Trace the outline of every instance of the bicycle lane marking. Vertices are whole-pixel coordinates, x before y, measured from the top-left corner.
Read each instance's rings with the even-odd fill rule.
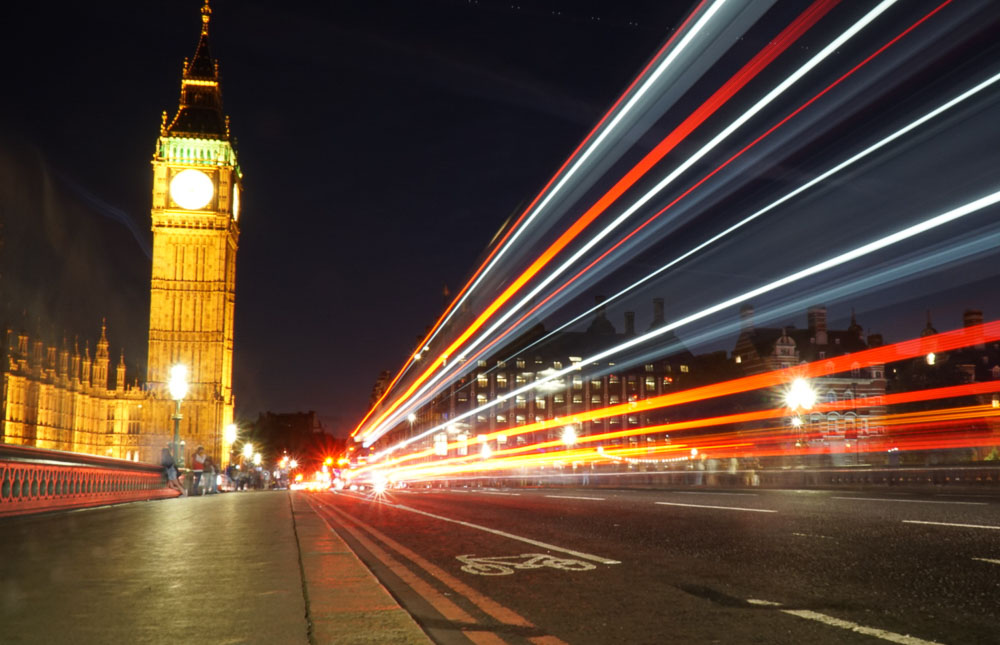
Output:
[[[485,613],[504,624],[520,627],[538,629],[534,624],[513,610],[482,594],[408,548],[372,527],[331,504],[317,499],[311,501],[361,527],[372,536],[407,559],[446,586],[464,597]],[[542,642],[554,645],[567,645],[563,640],[549,634],[528,639],[534,642]],[[397,505],[385,504],[393,508]],[[473,636],[467,632],[466,636]]]
[[[600,563],[609,565],[620,564],[621,561],[611,559],[558,546],[499,530],[468,522],[431,513],[414,508],[389,502],[384,499],[377,500],[352,493],[346,495],[361,500],[370,502],[375,501],[386,506],[398,509],[471,528],[529,544],[545,549],[552,550]]]
[[[603,564],[609,565],[620,564],[622,561],[615,560],[562,547],[488,527],[431,513],[399,504],[394,504],[383,500],[379,503],[398,509],[467,527],[536,546],[544,549],[556,551]]]

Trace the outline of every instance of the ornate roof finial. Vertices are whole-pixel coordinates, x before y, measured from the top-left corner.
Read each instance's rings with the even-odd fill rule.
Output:
[[[204,5],[201,10],[202,18],[202,28],[201,32],[204,36],[208,34],[209,24],[212,11],[209,5],[209,0],[205,0]]]

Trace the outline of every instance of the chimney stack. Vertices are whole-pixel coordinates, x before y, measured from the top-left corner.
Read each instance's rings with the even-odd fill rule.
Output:
[[[625,336],[635,336],[635,312],[631,311],[627,311],[624,313],[625,319]]]
[[[828,345],[826,307],[821,305],[809,308],[807,315],[808,328],[815,339],[816,345]]]
[[[740,309],[741,331],[747,331],[752,332],[754,327],[753,319],[754,313],[754,307],[749,304],[745,304]]]
[[[653,298],[653,320],[651,324],[651,328],[660,326],[665,323],[664,314],[664,298]]]

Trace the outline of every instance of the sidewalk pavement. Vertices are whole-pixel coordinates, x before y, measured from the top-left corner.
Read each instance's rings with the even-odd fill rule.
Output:
[[[172,645],[187,642],[227,644],[430,644],[427,636],[345,544],[312,509],[301,492],[242,492],[134,503],[74,511],[0,519],[0,643],[143,643]]]

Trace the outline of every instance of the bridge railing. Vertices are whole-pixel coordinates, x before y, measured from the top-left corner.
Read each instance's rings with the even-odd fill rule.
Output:
[[[162,468],[152,465],[96,456],[5,444],[0,444],[0,517],[172,497],[180,494],[167,487]]]

